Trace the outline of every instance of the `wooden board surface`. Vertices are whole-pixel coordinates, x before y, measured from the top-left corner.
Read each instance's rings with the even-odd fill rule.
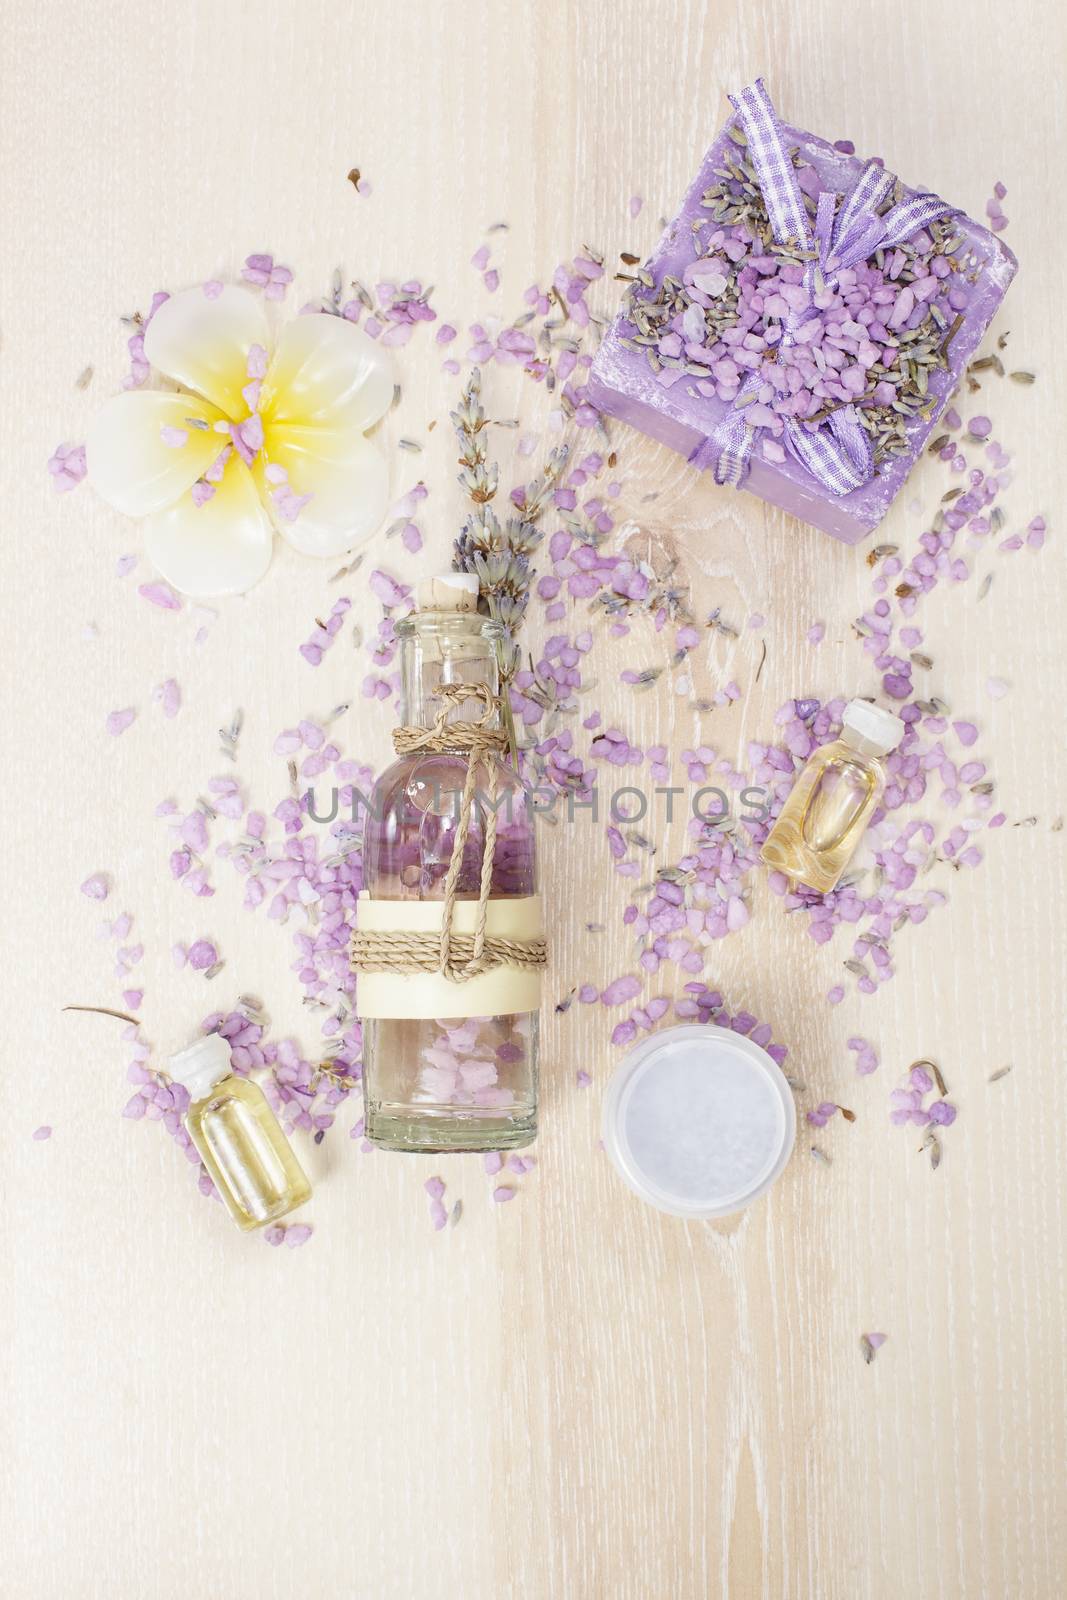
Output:
[[[3,80],[2,438],[7,802],[4,1029],[0,1590],[14,1600],[318,1597],[576,1600],[762,1596],[772,1600],[1050,1600],[1067,1586],[1064,1255],[1067,1092],[1059,1057],[1065,971],[1062,694],[1064,334],[1055,179],[1063,158],[1063,10],[1048,3],[740,4],[662,0],[507,5],[141,4],[5,0]],[[1037,825],[1003,829],[974,874],[941,873],[951,904],[899,942],[897,978],[875,997],[827,1006],[845,939],[818,950],[757,883],[752,922],[717,948],[709,971],[733,1003],[771,1021],[811,1094],[853,1103],[859,1120],[827,1130],[831,1169],[800,1150],[770,1200],[728,1225],[685,1225],[652,1213],[622,1190],[597,1148],[599,1097],[613,1058],[602,1008],[546,1015],[540,1163],[512,1205],[494,1206],[478,1159],[452,1158],[445,1173],[462,1225],[433,1234],[420,1185],[441,1163],[361,1154],[342,1123],[311,1156],[316,1236],[302,1251],[273,1251],[228,1229],[157,1128],[122,1121],[125,1055],[108,1019],[60,1014],[65,1003],[114,1004],[118,987],[79,882],[106,867],[146,946],[144,1021],[160,1049],[174,1048],[212,1003],[259,991],[279,1033],[308,1029],[283,932],[244,912],[232,877],[205,909],[169,881],[155,803],[172,793],[189,801],[216,768],[216,727],[243,706],[241,780],[262,804],[278,796],[277,730],[352,694],[363,660],[338,646],[315,674],[295,654],[328,592],[323,569],[283,552],[250,597],[226,606],[202,649],[188,621],[152,612],[111,569],[139,536],[86,491],[54,497],[43,463],[121,380],[117,314],[145,305],[152,288],[235,274],[248,250],[269,249],[297,270],[296,305],[342,268],[367,280],[421,275],[450,321],[516,312],[522,289],[583,244],[647,250],[721,119],[722,93],[763,71],[789,119],[855,143],[976,212],[1001,177],[1022,272],[999,325],[1039,386],[1000,386],[988,404],[1015,459],[1012,517],[1049,516],[1049,549],[1003,562],[981,607],[973,584],[937,592],[923,613],[939,693],[978,714],[1006,813]],[[786,697],[875,687],[849,623],[870,597],[864,555],[696,478],[677,458],[627,437],[620,445],[635,537],[678,552],[698,613],[766,614],[767,664],[756,687],[759,634],[702,646],[695,675],[705,692],[737,677],[741,702],[701,720],[663,683],[638,702],[617,680],[621,666],[663,658],[654,635],[594,646],[599,701],[640,743],[712,744],[737,761]],[[549,998],[629,969],[633,957],[601,839],[576,826],[545,841],[545,892],[559,911]],[[383,434],[424,439],[416,474],[397,456],[397,488],[425,476],[430,554],[442,561],[461,509],[446,418],[456,387],[421,334],[400,357],[405,399]],[[887,1092],[907,1062],[927,1054],[941,1062],[962,1111],[936,1175],[886,1118]],[[888,520],[884,537],[912,543],[944,484],[927,462]],[[171,943],[214,933],[228,961],[214,988],[171,965]],[[513,371],[489,374],[493,404],[538,426],[544,400]],[[343,730],[350,751],[383,761],[388,719],[359,707]],[[496,219],[503,289],[490,300],[468,260]],[[173,726],[151,713],[150,686],[173,674],[185,701]],[[879,1047],[880,1074],[857,1083],[845,1040],[859,1032]],[[142,716],[120,741],[105,738],[104,711],[137,702]],[[890,1336],[870,1367],[857,1343],[872,1328]],[[375,187],[358,198],[344,176],[356,163]],[[363,588],[353,610],[365,626],[380,614]],[[996,704],[983,690],[990,673],[1012,684]],[[828,625],[818,652],[804,638],[817,617]]]

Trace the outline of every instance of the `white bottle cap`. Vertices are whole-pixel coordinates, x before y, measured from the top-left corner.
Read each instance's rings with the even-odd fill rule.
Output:
[[[169,1072],[172,1078],[186,1087],[193,1102],[205,1096],[211,1088],[231,1072],[230,1045],[219,1033],[212,1033],[198,1039],[182,1051],[170,1057]]]
[[[895,749],[904,737],[906,725],[900,718],[890,711],[864,699],[853,699],[846,705],[842,719],[844,728],[858,737],[869,747],[872,753],[885,754]]]
[[[477,575],[463,572],[450,572],[418,580],[417,588],[417,605],[419,610],[450,611],[472,613],[477,611],[480,586]]]
[[[614,1167],[632,1190],[655,1208],[681,1218],[702,1219],[725,1216],[748,1206],[770,1188],[786,1166],[795,1141],[796,1113],[792,1094],[778,1066],[762,1048],[740,1034],[712,1024],[683,1024],[651,1035],[627,1053],[609,1081],[603,1104],[603,1142]]]

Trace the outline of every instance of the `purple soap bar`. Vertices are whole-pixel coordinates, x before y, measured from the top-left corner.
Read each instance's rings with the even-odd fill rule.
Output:
[[[758,417],[743,487],[849,544],[877,528],[920,454],[1015,274],[1017,261],[993,233],[957,211],[827,278],[815,278],[801,247],[775,244],[744,136],[733,118],[713,143],[677,215],[636,278],[594,361],[587,393],[593,404],[709,469],[721,456],[720,426],[748,387],[759,386],[739,414]],[[875,467],[868,482],[846,494],[831,493],[790,448],[777,409],[827,435],[827,417],[851,401],[865,421]],[[868,164],[807,132],[782,126],[814,233],[814,207],[821,190],[837,194],[839,219]],[[781,333],[786,325],[801,325],[800,347]],[[898,183],[892,202],[910,199],[917,192]]]

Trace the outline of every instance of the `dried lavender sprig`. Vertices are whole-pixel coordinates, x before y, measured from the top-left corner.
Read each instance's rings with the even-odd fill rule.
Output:
[[[486,418],[481,399],[481,372],[474,367],[451,419],[461,448],[459,481],[473,506],[455,543],[453,564],[457,570],[475,574],[479,579],[481,603],[490,616],[501,623],[505,633],[498,652],[505,722],[513,752],[518,748],[507,690],[520,663],[518,637],[528,605],[533,572],[529,557],[544,535],[536,525],[570,457],[568,446],[553,449],[539,478],[532,485],[519,514],[509,516],[503,526],[490,504],[498,491],[499,477],[497,464],[487,462]]]

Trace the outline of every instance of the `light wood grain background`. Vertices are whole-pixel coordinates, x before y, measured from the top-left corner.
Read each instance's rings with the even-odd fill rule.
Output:
[[[766,1597],[770,1600],[1053,1600],[1067,1584],[1065,1359],[1064,832],[1063,649],[1064,329],[1058,175],[1064,159],[1063,9],[1047,4],[618,0],[563,4],[146,4],[4,0],[2,296],[5,826],[1,1591],[12,1599],[227,1600]],[[1016,461],[1012,518],[1045,512],[1054,531],[1045,553],[1004,559],[980,608],[973,582],[924,606],[936,693],[979,717],[1005,811],[1039,823],[990,836],[986,864],[972,874],[940,873],[952,903],[899,941],[897,978],[876,998],[826,1006],[845,940],[818,951],[757,884],[753,922],[715,951],[710,971],[732,1002],[772,1021],[812,1094],[852,1103],[859,1120],[826,1130],[831,1169],[800,1150],[771,1199],[731,1225],[684,1225],[645,1209],[619,1186],[597,1148],[599,1099],[612,1059],[602,1010],[546,1016],[541,1162],[510,1206],[493,1206],[479,1161],[362,1157],[342,1122],[312,1154],[315,1236],[303,1251],[273,1251],[230,1230],[157,1128],[122,1122],[125,1052],[108,1019],[60,1014],[64,1002],[114,1003],[118,991],[80,879],[106,867],[146,944],[144,1025],[161,1050],[177,1046],[212,1003],[259,991],[279,1032],[310,1032],[290,966],[289,936],[246,912],[223,866],[215,900],[197,903],[168,880],[156,801],[191,800],[217,768],[215,730],[239,703],[247,713],[239,775],[260,803],[281,794],[275,732],[350,695],[364,663],[339,645],[315,674],[295,654],[327,592],[325,570],[280,551],[264,584],[223,613],[201,650],[189,622],[150,610],[111,571],[138,534],[86,492],[55,498],[43,466],[58,439],[76,439],[124,369],[116,314],[146,305],[152,289],[234,274],[249,250],[270,249],[297,269],[296,305],[341,267],[366,279],[420,274],[451,321],[517,311],[521,289],[583,244],[646,250],[720,121],[723,93],[761,70],[788,118],[855,143],[976,211],[1001,177],[1022,272],[1001,323],[1038,387],[1000,386],[987,402]],[[758,635],[701,650],[697,689],[739,678],[743,701],[699,723],[665,684],[638,702],[616,682],[619,666],[664,649],[651,635],[594,651],[600,699],[640,742],[711,743],[736,760],[789,693],[869,692],[875,682],[848,625],[870,593],[863,555],[696,478],[675,456],[625,440],[628,503],[647,535],[679,550],[698,611],[766,612],[768,660],[757,690]],[[544,877],[559,920],[549,997],[628,969],[633,958],[600,841],[573,830],[549,838]],[[421,333],[401,357],[405,400],[384,435],[418,434],[426,454],[397,460],[397,490],[424,474],[432,555],[443,558],[460,509],[445,421],[455,388]],[[939,1059],[962,1111],[936,1175],[885,1116],[891,1082],[918,1055]],[[886,536],[911,545],[943,482],[928,462],[889,519]],[[217,936],[228,964],[213,986],[171,967],[172,940]],[[431,1233],[421,1182],[438,1167],[465,1208],[458,1228]],[[542,396],[506,372],[488,378],[494,404],[539,424]],[[387,722],[360,707],[343,730],[348,751],[383,760]],[[497,219],[503,290],[491,301],[467,261]],[[857,1083],[844,1040],[858,1031],[880,1048],[881,1073]],[[173,673],[186,699],[173,726],[149,705],[150,686]],[[104,711],[135,702],[142,715],[121,741],[105,738]],[[890,1336],[870,1368],[857,1342],[871,1328]],[[355,162],[375,187],[358,199],[344,177]],[[985,698],[988,673],[1011,680],[1006,700]],[[803,643],[816,617],[828,624],[818,652]],[[356,615],[373,626],[377,608],[357,591]]]

